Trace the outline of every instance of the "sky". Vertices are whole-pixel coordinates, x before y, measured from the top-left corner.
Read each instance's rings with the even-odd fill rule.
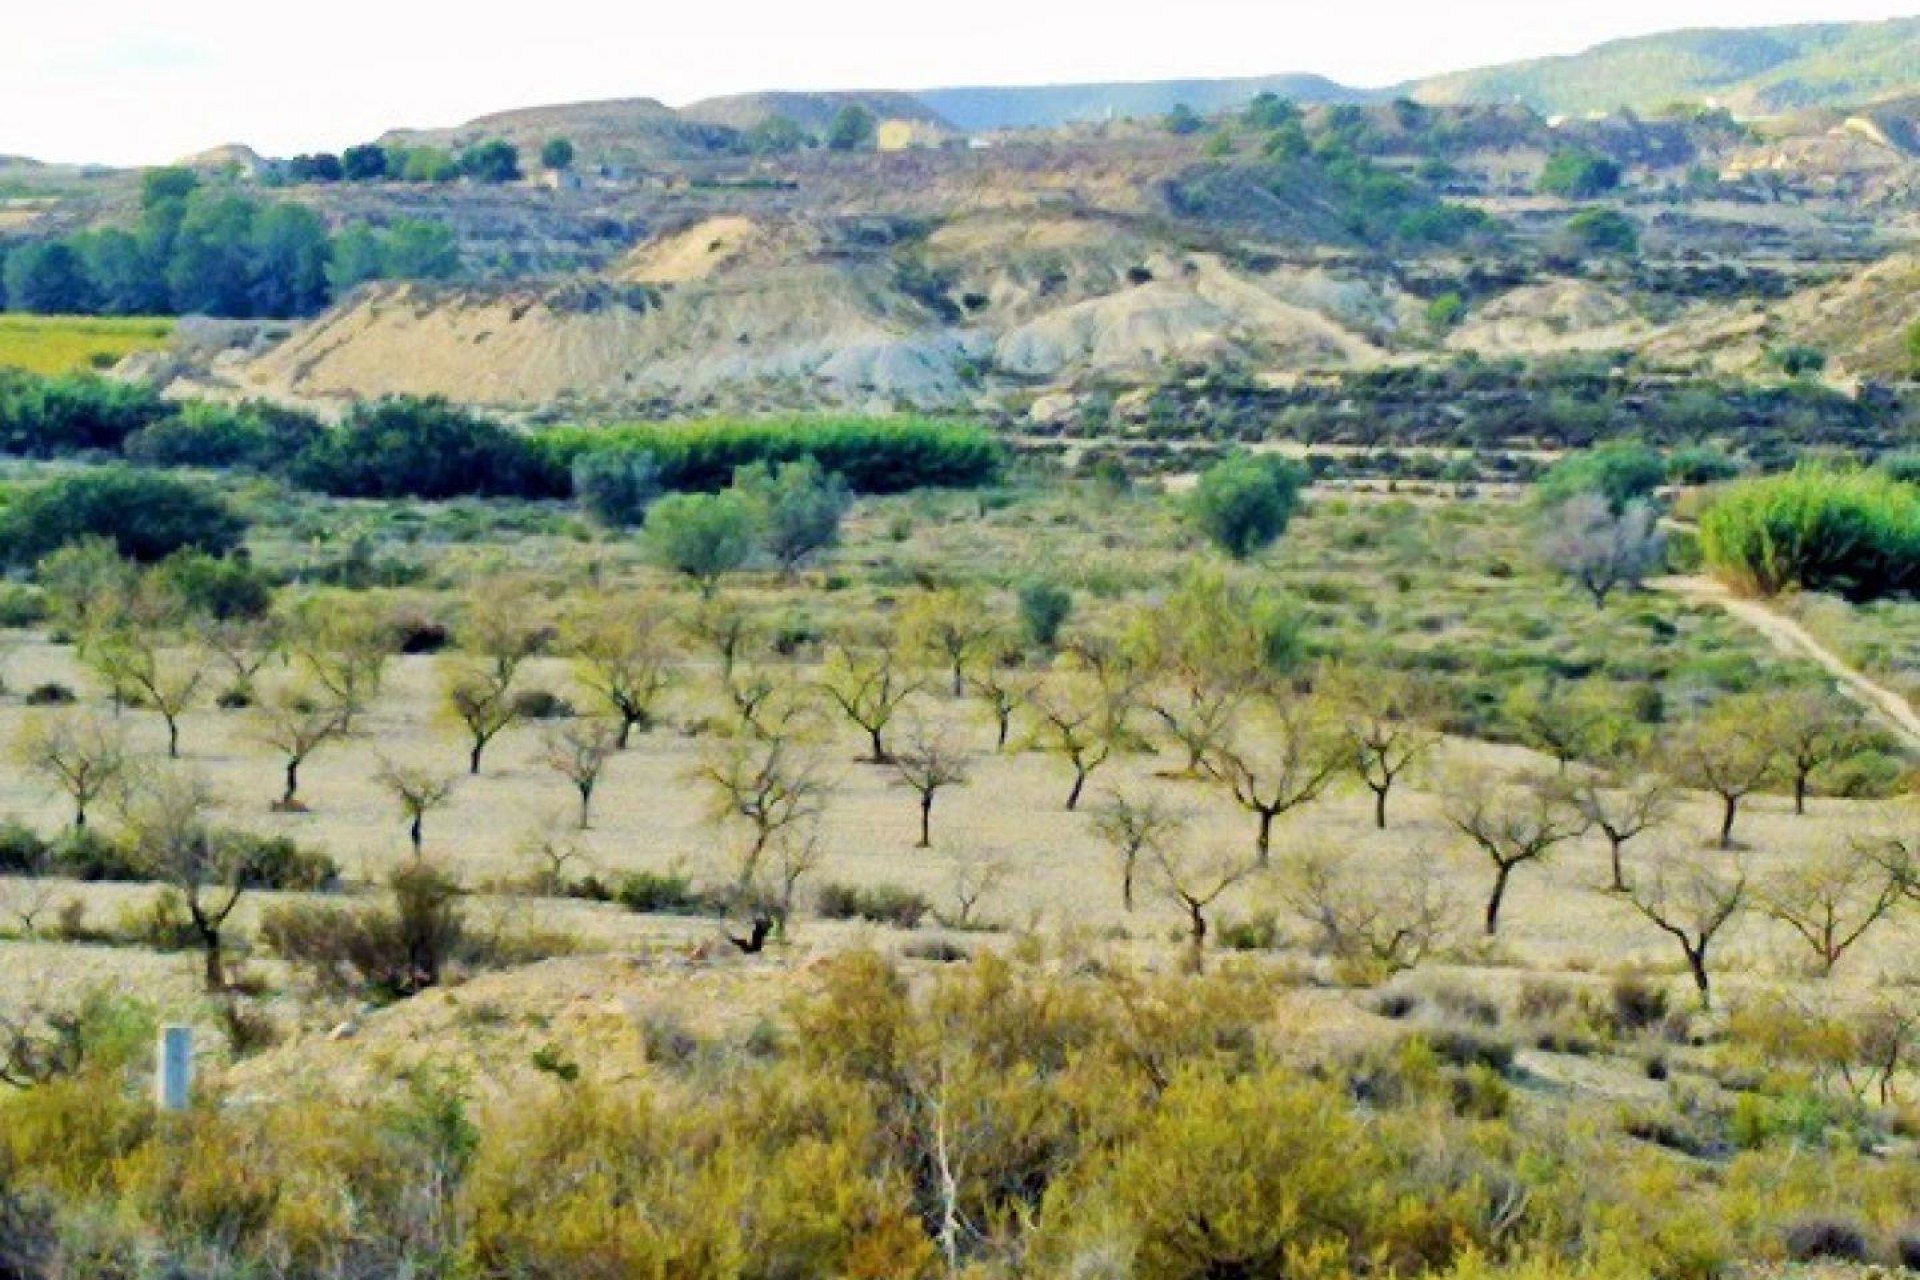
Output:
[[[0,155],[114,164],[162,163],[217,144],[242,141],[269,155],[338,149],[396,127],[445,127],[491,111],[548,103],[642,96],[680,105],[711,95],[766,89],[902,88],[1256,75],[1309,70],[1355,85],[1378,86],[1449,70],[1579,50],[1602,40],[1688,26],[1737,26],[1900,17],[1914,7],[1863,0],[1622,0],[1579,6],[1505,0],[1348,0],[1153,0],[969,0],[945,5],[878,0],[675,0],[543,0],[511,6],[423,0],[330,0],[325,5],[277,6],[254,0],[25,1],[9,17],[0,52]]]

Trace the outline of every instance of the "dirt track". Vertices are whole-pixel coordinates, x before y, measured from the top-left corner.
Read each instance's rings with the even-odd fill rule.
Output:
[[[1916,749],[1920,749],[1920,715],[1902,695],[1879,684],[1844,661],[1798,623],[1759,602],[1734,596],[1722,583],[1702,576],[1671,576],[1650,581],[1650,587],[1718,605],[1739,620],[1761,632],[1784,651],[1798,651],[1828,670],[1848,693],[1880,715]]]

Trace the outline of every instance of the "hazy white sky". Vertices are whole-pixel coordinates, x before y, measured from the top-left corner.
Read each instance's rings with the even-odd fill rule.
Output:
[[[0,154],[115,163],[160,162],[225,141],[242,141],[271,154],[338,148],[398,125],[446,125],[515,105],[646,95],[677,105],[709,95],[765,88],[892,88],[1319,72],[1350,83],[1378,85],[1444,70],[1579,49],[1605,39],[1672,28],[1893,17],[1914,6],[1868,0],[1619,0],[1591,6],[1497,0],[1312,0],[974,0],[945,4],[857,0],[625,0],[537,0],[513,5],[427,0],[341,0],[283,8],[259,0],[17,0],[0,44]]]

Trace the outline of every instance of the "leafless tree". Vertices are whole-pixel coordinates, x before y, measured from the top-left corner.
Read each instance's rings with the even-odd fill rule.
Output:
[[[1624,869],[1624,848],[1631,840],[1672,820],[1678,802],[1672,783],[1658,774],[1638,770],[1634,759],[1622,759],[1620,774],[1594,771],[1581,778],[1572,790],[1573,803],[1591,828],[1599,830],[1609,843],[1610,891],[1624,894],[1629,888]]]
[[[1007,747],[1015,714],[1029,694],[1031,682],[1021,665],[1018,654],[1010,646],[994,648],[982,654],[966,674],[967,685],[977,700],[986,706],[996,725],[995,751],[1004,751]]]
[[[1713,942],[1747,905],[1749,883],[1745,867],[1737,861],[1730,868],[1710,866],[1696,859],[1675,866],[1676,859],[1662,859],[1650,878],[1644,877],[1630,892],[1627,899],[1645,919],[1674,939],[1680,945],[1698,993],[1702,1010],[1710,1010],[1713,1002],[1708,956]]]
[[[1134,909],[1136,879],[1143,857],[1150,859],[1166,842],[1176,837],[1189,821],[1189,815],[1158,795],[1147,791],[1133,796],[1115,791],[1109,793],[1094,809],[1092,816],[1094,832],[1117,853],[1120,861],[1123,908],[1130,912]]]
[[[626,751],[634,730],[645,732],[653,726],[661,697],[671,682],[673,654],[665,633],[663,605],[646,598],[602,598],[581,609],[563,631],[579,683],[601,701],[617,721],[616,750]]]
[[[1769,731],[1782,771],[1790,781],[1796,815],[1805,815],[1807,798],[1816,774],[1860,749],[1864,728],[1859,707],[1827,690],[1798,690],[1772,696]]]
[[[284,784],[279,806],[290,810],[296,806],[300,767],[322,746],[345,735],[349,716],[343,706],[305,689],[290,687],[273,691],[255,710],[255,735],[261,743],[278,751],[283,761]]]
[[[1441,736],[1433,726],[1439,717],[1439,702],[1428,682],[1399,672],[1369,671],[1364,674],[1350,670],[1331,673],[1327,682],[1339,721],[1352,747],[1352,769],[1375,797],[1374,813],[1376,829],[1386,830],[1388,797],[1396,782],[1439,744]]]
[[[1772,713],[1763,695],[1731,696],[1684,729],[1668,749],[1676,779],[1684,785],[1711,792],[1721,800],[1722,814],[1717,840],[1721,849],[1734,848],[1733,830],[1741,800],[1767,785],[1777,770],[1779,742],[1771,729]]]
[[[166,634],[129,626],[91,648],[89,662],[107,684],[118,702],[151,708],[161,716],[167,729],[169,758],[180,756],[180,719],[198,702],[209,673],[208,655],[196,645],[179,644]]]
[[[1857,841],[1796,859],[1762,883],[1757,894],[1759,909],[1768,917],[1786,926],[1811,952],[1816,973],[1828,978],[1846,953],[1870,931],[1890,915],[1906,889],[1902,866],[1885,858],[1872,845]]]
[[[1114,713],[1113,704],[1096,684],[1082,677],[1063,673],[1050,681],[1035,685],[1028,694],[1028,703],[1037,721],[1034,743],[1047,752],[1060,756],[1072,769],[1075,776],[1064,807],[1070,812],[1077,810],[1089,777],[1116,752],[1123,730]]]
[[[905,746],[894,753],[892,764],[898,783],[917,794],[919,813],[919,837],[916,848],[931,848],[931,815],[937,793],[950,786],[965,786],[971,775],[971,757],[951,734],[917,719],[910,724]]]
[[[922,594],[907,603],[903,612],[903,633],[911,647],[940,667],[950,687],[951,697],[960,698],[965,692],[967,672],[974,668],[978,656],[995,648],[999,627],[981,592],[965,589],[949,589]]]
[[[790,740],[740,738],[718,745],[696,768],[693,775],[709,792],[709,816],[718,825],[742,824],[748,831],[748,842],[741,863],[740,885],[750,885],[757,877],[762,856],[780,834],[818,821],[832,788],[815,755]]]
[[[91,712],[59,712],[34,715],[26,721],[15,745],[15,757],[28,769],[46,779],[66,795],[73,805],[75,830],[87,827],[89,810],[95,802],[112,795],[125,779],[131,757],[124,730],[117,724]]]
[[[906,671],[894,643],[888,641],[873,649],[859,650],[838,646],[830,657],[820,687],[849,720],[868,736],[871,764],[886,765],[890,760],[883,736],[907,699],[924,687],[922,679]]]
[[[222,705],[247,705],[253,701],[255,680],[269,662],[281,655],[285,638],[281,619],[269,617],[214,619],[201,626],[198,634],[209,651],[229,672],[230,683],[221,695]]]
[[[1332,958],[1344,973],[1364,981],[1376,981],[1413,968],[1450,940],[1457,914],[1457,904],[1445,890],[1430,859],[1423,858],[1386,878],[1362,879],[1348,855],[1322,851],[1311,853],[1291,865],[1283,882],[1282,895],[1295,914],[1313,930],[1316,950]]]
[[[252,865],[246,843],[213,826],[214,797],[207,783],[198,777],[174,771],[160,771],[130,789],[123,821],[134,856],[148,875],[178,892],[203,955],[205,989],[215,993],[225,991],[224,929],[248,886]]]
[[[682,624],[690,639],[699,647],[715,656],[720,681],[724,685],[732,680],[736,665],[755,645],[760,630],[754,616],[737,598],[719,593],[701,599],[684,619]]]
[[[393,631],[387,621],[362,604],[342,596],[322,594],[300,601],[286,617],[286,645],[300,668],[345,712],[345,732],[351,732],[355,722],[377,697],[383,685],[386,665],[393,650]]]
[[[953,906],[952,910],[937,917],[946,928],[965,931],[979,927],[979,911],[984,901],[998,890],[1005,880],[1007,872],[1006,864],[998,858],[980,856],[969,851],[960,853],[955,862],[949,884],[949,896]]]
[[[1272,826],[1280,816],[1316,800],[1349,762],[1347,744],[1321,704],[1311,698],[1278,696],[1263,699],[1248,712],[1231,741],[1216,745],[1203,762],[1207,772],[1225,788],[1240,807],[1255,816],[1257,821],[1256,864],[1263,868],[1270,863]]]
[[[392,796],[407,821],[409,840],[416,859],[422,857],[424,820],[427,814],[443,808],[451,802],[457,778],[415,766],[400,765],[382,758],[375,781]]]
[[[1153,868],[1160,887],[1188,919],[1188,967],[1196,974],[1204,971],[1206,942],[1210,929],[1207,913],[1222,896],[1258,870],[1257,865],[1246,858],[1218,848],[1199,848],[1190,845],[1169,843],[1152,849]]]
[[[1494,864],[1495,876],[1485,908],[1484,931],[1489,936],[1497,935],[1501,911],[1512,875],[1522,866],[1545,860],[1557,846],[1579,834],[1582,818],[1567,802],[1561,788],[1542,778],[1507,780],[1483,770],[1461,770],[1447,781],[1446,819]]]
[[[619,741],[623,728],[620,722],[594,718],[579,718],[549,731],[544,738],[543,761],[570,784],[578,794],[577,826],[584,831],[590,827],[593,796],[609,759],[619,750]]]
[[[1603,608],[1608,596],[1618,587],[1636,588],[1665,562],[1666,541],[1653,508],[1644,502],[1632,502],[1616,514],[1604,495],[1588,493],[1574,496],[1553,509],[1541,546],[1544,558],[1557,569],[1576,580],[1593,598],[1596,608]]]
[[[446,704],[452,716],[467,732],[469,743],[469,774],[479,775],[486,746],[519,717],[513,693],[518,672],[547,642],[548,632],[526,590],[504,586],[476,595],[468,602],[467,620],[458,633],[464,653],[454,660],[446,680]]]

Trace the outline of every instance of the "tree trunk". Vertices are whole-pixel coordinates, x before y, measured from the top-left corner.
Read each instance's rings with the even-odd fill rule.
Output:
[[[923,849],[931,847],[930,832],[930,821],[934,798],[933,791],[924,791],[920,798],[920,837],[917,847]]]
[[[1190,967],[1194,974],[1204,973],[1205,955],[1205,946],[1208,929],[1203,908],[1197,904],[1188,903],[1190,919]]]
[[[868,728],[870,743],[870,762],[877,765],[884,765],[889,761],[884,748],[883,735],[883,729],[877,728]]]
[[[1137,854],[1129,854],[1124,858],[1122,875],[1123,907],[1129,913],[1134,910],[1134,884],[1137,860]]]
[[[1624,877],[1623,858],[1623,841],[1616,837],[1609,835],[1610,861],[1612,875],[1611,892],[1624,893],[1630,891]]]
[[[578,829],[584,831],[589,829],[592,795],[595,788],[592,782],[577,783],[580,799]]]
[[[1794,811],[1797,816],[1806,816],[1806,801],[1809,784],[1809,779],[1807,771],[1798,771],[1795,776],[1794,791]]]
[[[423,849],[423,813],[416,812],[412,817],[409,828],[409,837],[413,852],[416,859],[421,856]]]
[[[200,935],[204,961],[204,982],[206,991],[216,994],[226,989],[220,932],[217,927],[201,924],[196,927]]]
[[[295,801],[298,784],[298,771],[300,763],[299,758],[289,758],[285,766],[285,782],[282,800],[283,806],[291,807]]]
[[[637,722],[637,717],[629,710],[623,710],[616,740],[616,750],[623,751],[628,749],[631,732]]]
[[[1089,771],[1084,767],[1076,765],[1076,777],[1065,807],[1069,813],[1076,811],[1088,777]]]
[[[175,759],[179,758],[179,728],[176,718],[169,714],[164,718],[168,729],[169,747],[169,757]]]
[[[1719,848],[1726,851],[1733,848],[1732,833],[1737,813],[1738,797],[1730,794],[1723,796],[1723,815],[1719,835]]]
[[[1270,866],[1271,830],[1277,814],[1269,810],[1258,810],[1259,824],[1257,843],[1257,864],[1263,868]]]
[[[1010,731],[1011,717],[1011,708],[999,708],[997,712],[997,729],[996,752],[1005,752]]]
[[[952,665],[951,678],[951,696],[956,699],[962,698],[964,694],[964,677],[962,665],[958,660]]]
[[[1374,792],[1375,798],[1374,814],[1377,830],[1387,830],[1387,801],[1391,783],[1385,785],[1377,786],[1369,784]]]
[[[1710,981],[1706,964],[1707,957],[1705,945],[1696,948],[1683,942],[1683,947],[1694,983],[1699,995],[1700,1005],[1703,1012],[1711,1012],[1712,1004]]]
[[[87,827],[88,821],[87,812],[84,804],[77,804],[73,826],[76,831],[84,831]]]
[[[1512,864],[1499,864],[1492,892],[1487,903],[1485,914],[1485,935],[1491,937],[1497,934],[1501,909],[1512,869]]]
[[[476,739],[470,752],[469,763],[469,771],[471,776],[478,776],[481,772],[483,755],[486,744],[484,740]]]

